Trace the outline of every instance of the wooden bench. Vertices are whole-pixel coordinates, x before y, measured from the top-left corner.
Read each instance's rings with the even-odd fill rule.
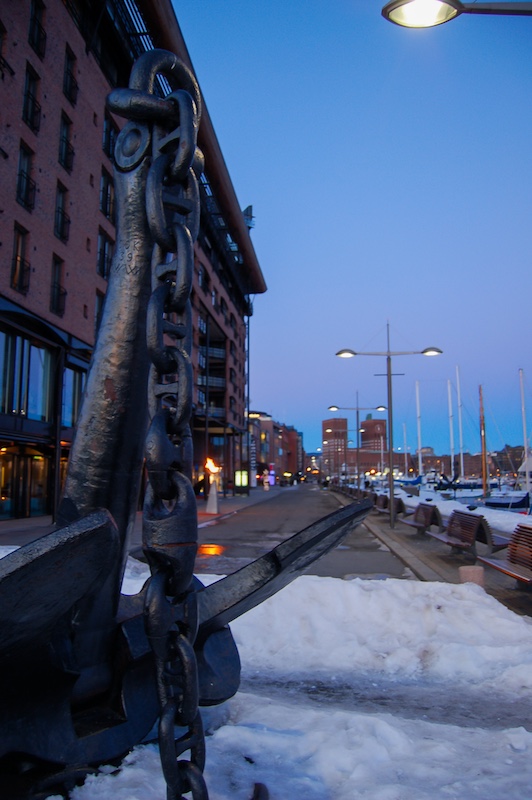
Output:
[[[509,540],[493,533],[487,520],[483,516],[455,510],[450,515],[446,530],[437,532],[426,530],[429,535],[451,546],[454,552],[470,552],[476,557],[476,547],[477,541],[486,544],[490,553],[508,546]]]
[[[443,529],[443,525],[441,515],[437,506],[426,503],[419,503],[416,507],[411,519],[403,519],[402,522],[416,529],[420,534],[424,534],[432,525],[437,525],[440,533]]]
[[[379,513],[389,515],[390,513],[390,506],[389,497],[386,495],[378,495],[375,504],[375,510]],[[393,505],[395,516],[405,512],[405,508],[404,501],[399,497],[394,497],[393,501]]]
[[[378,513],[389,513],[388,509],[388,505],[389,501],[387,495],[379,494],[376,498],[374,508]]]
[[[511,536],[505,558],[494,559],[483,556],[478,556],[478,561],[493,567],[515,579],[519,587],[529,587],[532,583],[532,526],[522,524],[518,524]]]

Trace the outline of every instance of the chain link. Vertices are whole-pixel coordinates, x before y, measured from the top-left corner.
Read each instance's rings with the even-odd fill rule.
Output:
[[[178,800],[190,792],[194,800],[209,800],[203,773],[205,761],[205,740],[198,704],[198,673],[194,647],[198,624],[197,599],[193,584],[193,571],[197,547],[197,510],[192,484],[192,441],[190,425],[192,406],[192,368],[190,358],[192,335],[191,294],[194,259],[193,243],[198,234],[200,214],[198,179],[204,160],[196,145],[201,106],[199,90],[192,74],[175,55],[158,49],[142,55],[133,67],[129,88],[112,93],[109,106],[129,120],[119,136],[117,167],[126,171],[135,168],[145,158],[151,160],[146,180],[146,214],[153,243],[151,293],[147,314],[147,349],[151,364],[148,386],[149,427],[144,448],[149,482],[145,497],[143,519],[143,546],[152,574],[146,593],[145,628],[155,657],[158,695],[160,704],[159,743],[162,768],[167,785],[167,800]],[[152,93],[158,73],[167,79],[173,91],[163,99]],[[176,739],[176,727],[186,731]],[[188,750],[189,760],[179,758]]]

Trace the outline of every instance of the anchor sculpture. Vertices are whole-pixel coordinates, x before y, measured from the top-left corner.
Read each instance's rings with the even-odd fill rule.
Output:
[[[192,446],[189,424],[192,408],[191,329],[190,295],[193,271],[193,244],[199,229],[198,179],[204,164],[196,143],[201,110],[200,92],[191,71],[172,53],[154,49],[140,57],[133,67],[129,88],[110,92],[108,108],[128,119],[115,144],[115,187],[118,206],[117,239],[103,315],[73,446],[56,531],[0,559],[0,794],[9,800],[42,800],[52,794],[65,794],[99,764],[118,761],[135,745],[145,740],[156,722],[168,800],[177,800],[185,794],[209,800],[204,778],[205,744],[198,706],[223,702],[238,690],[240,675],[239,655],[227,623],[280,589],[334,545],[369,513],[371,503],[352,504],[308,527],[243,569],[205,588],[193,574],[197,542],[196,500],[191,485]],[[143,511],[143,550],[152,575],[140,593],[130,598],[120,593],[136,510],[143,462],[150,476]]]

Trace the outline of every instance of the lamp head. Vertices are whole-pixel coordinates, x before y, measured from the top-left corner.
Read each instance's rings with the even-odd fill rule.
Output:
[[[443,351],[441,349],[434,347],[429,347],[427,348],[426,348],[422,351],[422,355],[429,356],[436,356],[442,354]]]
[[[386,406],[382,405],[378,406],[377,406],[375,410],[378,411],[382,412],[387,410]]]
[[[328,410],[334,412],[339,410],[339,407],[335,405],[332,405],[328,407]]]
[[[460,0],[392,0],[384,6],[381,12],[384,18],[400,26],[414,28],[424,28],[436,26],[451,20],[460,14],[464,9]]]
[[[350,349],[343,349],[338,351],[335,355],[341,358],[349,358],[353,357],[357,355],[356,352]]]

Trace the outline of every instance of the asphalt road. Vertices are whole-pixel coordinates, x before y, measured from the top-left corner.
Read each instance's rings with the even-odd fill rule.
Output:
[[[283,541],[319,519],[336,510],[346,502],[339,496],[321,489],[316,485],[304,484],[285,488],[275,496],[245,508],[230,516],[216,520],[210,525],[199,529],[199,551],[194,572],[225,575],[233,572],[267,552]],[[402,561],[394,555],[366,529],[364,525],[358,525],[339,546],[308,568],[306,573],[324,576],[346,578],[358,576],[375,578],[394,577],[404,578],[411,576]]]

